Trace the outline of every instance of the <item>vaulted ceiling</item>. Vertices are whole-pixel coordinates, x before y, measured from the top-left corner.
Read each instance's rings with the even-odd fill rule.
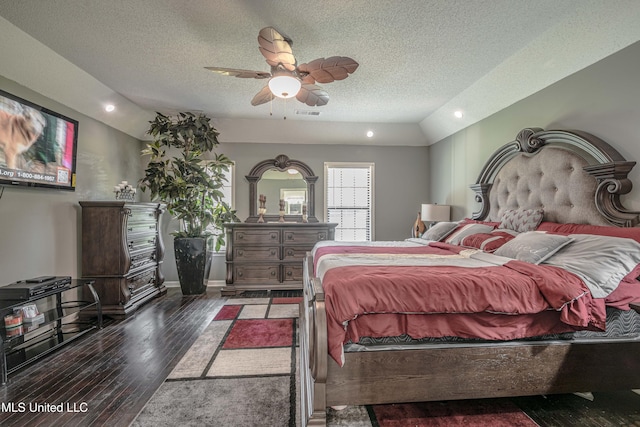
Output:
[[[264,142],[428,145],[494,113],[640,39],[640,2],[633,0],[606,2],[599,0],[253,0],[24,0],[0,2],[0,74],[140,139],[153,112],[202,111],[214,117],[224,142]],[[265,80],[242,79],[210,73],[206,65],[269,72],[269,67],[258,50],[257,31],[270,25],[293,39],[293,52],[299,63],[336,55],[352,57],[361,65],[348,79],[322,85],[331,98],[327,106],[313,107],[288,99],[253,107],[250,100],[266,84]],[[105,103],[114,103],[118,109],[109,115],[102,110]],[[452,115],[457,109],[465,114],[459,120]],[[374,138],[365,137],[366,130],[374,130]],[[310,111],[320,111],[318,116],[303,115]]]

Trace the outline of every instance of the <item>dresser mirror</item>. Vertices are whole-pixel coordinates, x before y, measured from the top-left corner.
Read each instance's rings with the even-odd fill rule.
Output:
[[[265,222],[277,222],[279,218],[279,201],[283,199],[285,213],[284,218],[286,222],[302,222],[303,218],[302,211],[306,205],[308,223],[318,222],[315,213],[314,201],[315,191],[315,183],[318,178],[307,164],[298,160],[291,159],[287,156],[281,154],[275,158],[262,161],[255,165],[246,177],[249,183],[249,216],[245,222],[258,222],[259,197],[263,194],[266,198],[266,212],[263,216]]]

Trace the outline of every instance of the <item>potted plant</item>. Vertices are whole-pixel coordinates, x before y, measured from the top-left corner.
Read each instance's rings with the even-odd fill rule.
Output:
[[[144,192],[148,187],[152,199],[164,202],[170,214],[180,221],[180,229],[174,233],[174,246],[178,275],[183,294],[200,294],[205,292],[211,263],[212,248],[217,252],[224,243],[223,223],[239,220],[235,212],[223,200],[222,187],[226,179],[224,174],[232,163],[224,154],[216,154],[213,150],[219,143],[217,138],[219,134],[210,122],[210,118],[203,114],[196,115],[189,112],[181,112],[175,117],[169,117],[157,112],[147,132],[154,140],[146,145],[141,154],[150,156],[149,162],[139,186]]]

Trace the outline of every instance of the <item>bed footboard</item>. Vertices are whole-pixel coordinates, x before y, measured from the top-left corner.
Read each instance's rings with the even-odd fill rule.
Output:
[[[326,386],[328,355],[326,317],[323,288],[319,280],[313,276],[313,262],[311,254],[307,254],[304,263],[303,300],[300,304],[300,326],[299,330],[300,360],[300,386],[301,408],[301,420],[302,426],[326,426]]]

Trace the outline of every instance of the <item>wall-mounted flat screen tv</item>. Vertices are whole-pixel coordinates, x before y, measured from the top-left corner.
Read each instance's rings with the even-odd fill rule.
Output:
[[[45,187],[75,191],[77,139],[78,135],[78,121],[52,111],[23,99],[0,90],[0,185],[21,185],[35,187]]]

